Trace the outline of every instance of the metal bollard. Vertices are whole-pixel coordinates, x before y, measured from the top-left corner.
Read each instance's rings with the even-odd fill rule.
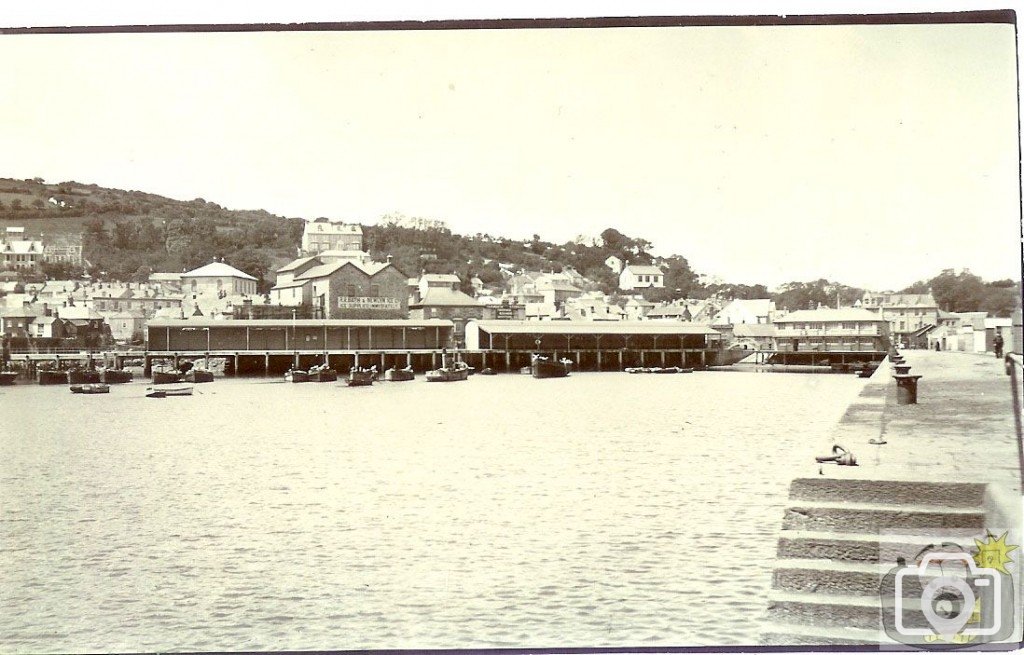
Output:
[[[897,363],[892,366],[896,370],[896,375],[908,375],[911,368],[910,364],[902,363]]]
[[[922,375],[897,374],[893,376],[897,383],[897,404],[902,405],[917,404],[917,384]]]

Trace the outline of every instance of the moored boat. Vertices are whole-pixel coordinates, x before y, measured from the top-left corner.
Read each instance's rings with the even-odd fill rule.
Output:
[[[520,368],[520,374],[527,375],[532,375],[532,367],[530,366],[525,366]]]
[[[38,370],[38,384],[43,385],[59,385],[68,384],[68,376],[67,371],[59,370]]]
[[[73,369],[67,372],[68,383],[73,385],[92,384],[101,384],[101,376],[100,371],[84,369]]]
[[[102,381],[106,384],[118,384],[131,382],[133,378],[133,374],[129,371],[118,369],[104,369],[102,372]]]
[[[189,386],[166,386],[160,389],[156,389],[152,387],[147,388],[146,396],[153,398],[162,398],[176,396],[191,396],[193,392],[193,387]]]
[[[17,377],[18,373],[14,371],[0,371],[0,386],[8,386],[13,385]]]
[[[399,382],[402,381],[411,381],[416,377],[410,365],[402,369],[398,369],[394,367],[385,371],[384,377],[385,381]]]
[[[214,375],[210,370],[196,368],[192,368],[184,374],[184,381],[191,383],[208,383],[214,381]]]
[[[532,360],[531,369],[533,377],[538,379],[557,378],[566,377],[570,375],[572,361],[564,358],[559,361],[553,361],[546,356],[538,355],[534,355]]]
[[[438,369],[426,372],[426,380],[433,382],[444,382],[468,380],[469,373],[469,369],[468,365],[461,361],[457,361],[448,366],[444,366]]]
[[[308,381],[313,382],[333,382],[338,380],[338,372],[325,364],[325,365],[312,367],[308,372]]]
[[[180,370],[172,368],[166,365],[157,365],[152,368],[152,381],[154,385],[167,384],[172,384],[181,383],[184,379],[184,375]]]
[[[309,373],[300,369],[293,369],[288,370],[284,375],[284,380],[287,382],[296,383],[309,382]]]
[[[70,392],[77,394],[102,394],[110,392],[110,387],[108,384],[100,383],[89,383],[85,384],[74,384],[70,385]]]
[[[489,367],[485,367],[487,368],[483,368],[480,372],[480,375],[484,376],[488,376],[497,375],[497,372],[493,369]]]
[[[372,369],[358,368],[352,368],[346,381],[348,386],[370,386],[376,378],[376,370]]]

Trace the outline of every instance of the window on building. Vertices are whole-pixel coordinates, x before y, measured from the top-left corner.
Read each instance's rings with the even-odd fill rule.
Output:
[[[348,284],[346,287],[346,296],[353,297],[357,295],[356,285],[352,284]]]
[[[371,284],[369,294],[372,297],[380,297],[380,286],[377,284]]]

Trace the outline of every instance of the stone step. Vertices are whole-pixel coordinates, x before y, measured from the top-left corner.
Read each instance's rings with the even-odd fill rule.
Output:
[[[833,595],[771,591],[766,619],[771,624],[781,623],[820,626],[856,628],[874,630],[882,630],[881,605],[878,596]],[[904,599],[903,604],[904,625],[915,628],[928,628],[929,624],[921,609],[920,597]]]
[[[783,521],[783,530],[805,530],[862,533],[876,533],[890,529],[911,529],[921,534],[936,534],[954,528],[981,529],[985,524],[985,511],[980,508],[939,507],[907,504],[902,505],[867,503],[810,501],[794,501],[793,505],[786,509]]]
[[[974,483],[884,480],[817,478],[799,478],[792,481],[790,488],[790,499],[799,500],[927,506],[936,507],[978,508],[983,505],[986,485]]]
[[[856,562],[895,562],[898,556],[910,561],[926,546],[948,542],[956,543],[969,552],[974,545],[973,538],[978,535],[976,531],[968,529],[941,535],[865,534],[821,531],[785,530],[780,532],[776,555],[781,558],[804,559],[826,559]]]
[[[793,624],[775,622],[762,631],[761,645],[778,646],[852,646],[861,645],[878,646],[884,644],[894,645],[895,643],[881,630],[828,626]]]
[[[778,559],[772,574],[772,587],[777,590],[794,592],[849,596],[854,595],[877,598],[883,576],[893,567],[871,562],[847,562],[823,559]]]

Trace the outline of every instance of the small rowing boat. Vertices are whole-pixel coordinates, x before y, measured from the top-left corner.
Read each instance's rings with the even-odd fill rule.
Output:
[[[70,392],[77,394],[104,394],[110,392],[110,387],[108,384],[98,383],[89,383],[85,384],[74,384],[70,386]]]
[[[153,398],[162,398],[174,396],[191,396],[193,392],[193,387],[189,386],[165,386],[159,389],[151,387],[147,388],[146,396]]]

